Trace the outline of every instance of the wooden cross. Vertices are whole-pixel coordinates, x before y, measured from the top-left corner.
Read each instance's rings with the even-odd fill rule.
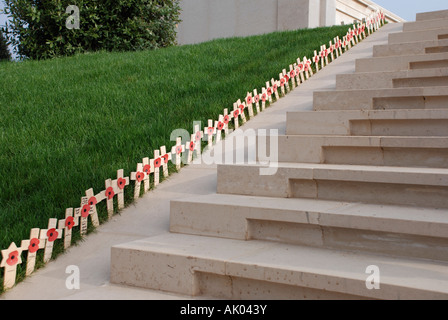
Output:
[[[175,161],[176,169],[179,170],[180,170],[181,166],[181,163],[182,153],[185,152],[185,145],[182,145],[182,139],[181,137],[177,137],[176,140],[176,145],[172,147],[172,149],[171,151],[174,157]]]
[[[334,46],[331,40],[329,43],[329,50],[328,48],[331,58],[332,63],[334,60]]]
[[[219,115],[218,121],[215,121],[214,125],[214,129],[216,133],[216,137],[215,142],[218,143],[221,141],[221,133],[225,126],[224,121],[224,117],[223,115]]]
[[[268,80],[266,83],[266,92],[268,97],[269,103],[272,103],[272,89]]]
[[[239,117],[240,111],[238,107],[237,103],[234,103],[233,108],[232,117],[234,120],[234,128],[237,129],[239,128]]]
[[[305,82],[304,71],[304,65],[302,61],[301,61],[299,57],[297,60],[297,66],[300,76],[301,81],[302,83]]]
[[[282,73],[279,74],[280,87],[282,96],[285,96],[285,86],[286,80]]]
[[[44,229],[40,230],[40,237],[38,238],[46,240],[44,251],[44,256],[43,260],[45,264],[46,263],[51,259],[54,243],[55,240],[63,238],[62,237],[62,235],[63,229],[61,229],[57,228],[58,220],[54,218],[50,218],[48,224],[48,229]]]
[[[301,83],[300,78],[300,72],[298,67],[296,63],[294,63],[293,67],[294,67],[296,82],[297,82],[297,86],[300,86]]]
[[[138,199],[140,196],[140,191],[141,183],[144,179],[145,178],[145,174],[143,171],[143,164],[138,162],[137,167],[135,172],[131,172],[130,180],[135,181],[134,195],[134,199]]]
[[[308,80],[310,76],[310,71],[309,73],[310,66],[308,64],[308,60],[305,55],[303,60],[303,64],[305,73],[306,80]]]
[[[207,136],[209,150],[210,149],[213,147],[213,137],[216,131],[215,127],[214,126],[213,120],[209,119],[208,122],[208,126],[204,128],[204,132]]]
[[[224,130],[224,131],[227,136],[229,132],[228,125],[232,117],[232,114],[229,114],[228,110],[229,109],[225,108],[223,114]]]
[[[92,220],[92,223],[96,229],[100,225],[99,221],[96,206],[96,204],[102,201],[106,198],[104,192],[100,192],[99,194],[95,195],[92,188],[86,191],[86,196],[88,199],[88,203],[90,207],[90,216]]]
[[[254,116],[253,105],[253,101],[252,94],[249,92],[248,91],[245,99],[246,107],[248,108],[249,118],[253,118]]]
[[[201,148],[201,140],[202,140],[204,136],[204,132],[200,130],[200,128],[199,124],[198,124],[194,126],[195,142],[195,149],[198,157],[200,155],[202,151]]]
[[[87,232],[88,222],[88,218],[90,211],[90,207],[88,204],[88,198],[86,197],[81,197],[81,203],[80,207],[75,209],[74,212],[74,217],[78,217],[80,220],[80,232],[81,236],[84,236]]]
[[[261,108],[262,111],[264,111],[266,107],[266,100],[268,99],[268,95],[265,87],[262,88],[261,99],[262,103]]]
[[[158,186],[158,185],[160,182],[160,168],[162,164],[162,159],[160,156],[160,150],[154,150],[154,160],[153,165],[154,169],[153,174],[154,172],[154,186]]]
[[[79,216],[75,216],[74,213],[74,209],[72,208],[67,208],[66,211],[65,215],[65,219],[59,221],[60,223],[61,224],[57,227],[60,229],[64,229],[64,249],[68,249],[71,245],[72,235],[72,228],[79,225]]]
[[[166,146],[161,146],[160,148],[160,152],[162,160],[163,174],[163,175],[166,179],[169,175],[168,163],[172,158],[171,153],[167,153],[166,148]]]
[[[124,170],[120,168],[117,172],[117,179],[115,183],[113,180],[113,184],[116,183],[117,187],[117,189],[115,189],[117,195],[118,205],[118,209],[120,210],[124,208],[124,193],[125,187],[129,185],[130,181],[129,177],[124,177]]]
[[[113,199],[117,191],[116,188],[116,179],[113,183],[112,179],[109,179],[105,180],[105,192],[107,209],[108,215],[108,219],[111,219],[113,215],[114,211],[114,201]],[[114,187],[114,183],[115,181],[115,185]]]
[[[4,289],[8,289],[12,288],[15,284],[16,278],[17,265],[22,263],[21,254],[23,249],[17,247],[13,241],[8,249],[2,250],[2,260],[0,264],[0,267],[5,268],[4,275]]]
[[[339,43],[337,39],[338,38],[334,38],[334,49],[336,54],[336,58],[339,58]]]
[[[257,114],[261,113],[260,112],[260,105],[259,100],[260,102],[260,96],[257,91],[257,89],[254,89],[253,91],[254,95],[253,99],[256,107]]]
[[[277,81],[275,81],[272,77],[271,82],[272,86],[272,90],[275,95],[277,101],[279,100],[278,85]]]
[[[247,122],[247,121],[244,110],[246,109],[246,105],[245,102],[241,102],[241,101],[239,98],[237,102],[236,102],[240,111],[241,118],[243,122],[243,124]]]
[[[149,159],[149,157],[145,157],[142,161],[144,177],[143,181],[144,185],[144,193],[146,193],[149,191],[150,187],[150,174],[154,172],[154,161],[153,159]]]
[[[288,93],[290,92],[290,88],[289,81],[291,80],[290,76],[288,72],[286,72],[286,69],[283,69],[282,72],[283,77],[285,80],[285,84],[286,92]]]
[[[22,240],[21,247],[22,251],[28,251],[27,257],[26,272],[27,276],[33,273],[35,268],[35,263],[38,249],[43,249],[45,246],[45,239],[39,239],[40,228],[33,228],[30,232],[30,236],[28,240]]]
[[[317,50],[314,50],[314,54],[313,61],[315,65],[316,69],[316,74],[319,70],[319,65],[320,59],[320,55],[317,54]]]
[[[293,66],[294,65],[290,65],[289,67],[290,71],[289,69],[289,74],[288,74],[292,83],[292,88],[294,89],[296,87],[295,76],[295,70]]]
[[[195,134],[192,134],[189,142],[187,142],[186,147],[188,147],[188,156],[187,163],[191,163],[193,159],[193,154],[196,148],[195,139]]]

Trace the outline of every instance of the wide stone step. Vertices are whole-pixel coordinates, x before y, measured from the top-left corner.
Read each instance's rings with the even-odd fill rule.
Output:
[[[174,234],[168,234],[111,247],[111,283],[134,286],[196,296],[202,295],[228,299],[377,299],[448,299],[448,265],[443,262],[421,261],[370,254],[325,249],[264,241],[245,241]],[[379,289],[373,289],[366,284],[371,282],[371,268],[376,271]]]
[[[448,28],[438,28],[434,29],[430,29],[407,32],[403,32],[391,33],[388,36],[388,43],[391,44],[417,42],[424,40],[437,40],[448,39]]]
[[[448,136],[448,109],[407,110],[405,109],[398,109],[394,110],[374,110],[324,111],[311,111],[287,112],[286,134],[291,135],[344,135],[367,136]]]
[[[298,198],[315,199],[382,204],[405,205],[438,208],[448,208],[448,169],[438,168],[422,168],[352,165],[293,163],[285,163],[279,162],[275,174],[268,175],[261,175],[264,164],[218,165],[218,174],[217,193],[226,194],[288,198]]]
[[[405,43],[389,45],[377,45],[373,47],[373,57],[380,57],[401,56],[418,55],[436,53],[444,53],[448,52],[448,40],[432,40],[428,41],[426,40],[419,42]]]
[[[447,29],[448,27],[448,17],[445,19],[438,19],[422,21],[407,22],[403,24],[403,32],[409,32],[425,30],[432,29],[444,28]]]
[[[438,10],[440,11],[435,11],[427,12],[417,13],[416,17],[416,21],[422,21],[440,19],[448,19],[448,10]]]
[[[374,72],[387,71],[385,72],[402,71],[417,69],[444,68],[448,67],[448,53],[444,52],[445,53],[435,53],[415,55],[416,54],[404,55],[400,56],[382,57],[367,58],[357,59],[355,68],[357,72]]]
[[[390,206],[333,201],[302,199],[288,199],[218,194],[206,195],[171,202],[170,215],[170,232],[244,240],[262,240],[347,250],[363,250],[385,254],[448,261],[448,217],[447,210],[411,207],[407,206]]]
[[[405,137],[357,136],[336,136],[284,135],[278,137],[278,162],[287,162],[361,165],[382,166],[395,166],[441,168],[448,168],[448,137]],[[260,161],[265,160],[260,158]]]
[[[393,109],[443,109],[448,108],[448,87],[443,86],[439,87],[423,87],[405,88],[383,89],[344,90],[322,91],[315,91],[313,95],[313,103],[315,111],[324,110],[370,110]]]
[[[370,72],[362,73],[342,74],[336,75],[336,89],[341,90],[348,89],[352,90],[359,89],[401,88],[406,87],[427,87],[448,86],[448,68],[442,68],[438,69],[435,68],[431,69],[420,69],[403,71],[387,72]]]

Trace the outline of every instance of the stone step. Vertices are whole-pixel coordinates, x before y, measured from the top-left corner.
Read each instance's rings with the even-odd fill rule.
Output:
[[[397,88],[412,87],[448,86],[448,68],[442,68],[438,69],[435,68],[431,69],[422,69],[390,72],[386,71],[382,72],[363,72],[348,74],[340,74],[336,76],[336,90],[350,89],[352,90],[357,89]]]
[[[410,32],[424,30],[433,29],[444,28],[448,28],[448,17],[445,19],[438,19],[422,21],[407,22],[403,24],[403,32]]]
[[[313,103],[315,111],[324,110],[354,110],[403,109],[443,109],[448,107],[448,87],[440,86],[442,87],[421,87],[405,88],[383,89],[345,90],[323,91],[315,91],[313,95]]]
[[[426,41],[417,42],[396,44],[390,45],[377,45],[373,47],[373,57],[384,57],[397,56],[406,55],[404,56],[413,55],[417,55],[435,53],[441,53],[448,52],[448,40],[429,40],[431,41],[424,40]]]
[[[399,166],[414,167],[437,168],[448,168],[448,137],[415,137],[359,136],[338,136],[332,135],[328,136],[308,135],[284,135],[278,137],[278,162],[285,162],[361,165],[380,166]],[[260,157],[259,161],[265,160]]]
[[[344,135],[367,136],[448,136],[448,109],[434,109],[418,110],[395,109],[397,110],[373,110],[327,111],[312,111],[288,112],[286,118],[286,134],[291,135]]]
[[[269,175],[261,175],[260,170],[266,166],[262,164],[218,165],[218,174],[217,193],[226,194],[288,198],[298,198],[332,200],[380,204],[403,205],[439,208],[448,208],[448,169],[440,168],[422,168],[400,167],[326,164],[292,163],[279,162],[276,173]]]
[[[440,11],[435,11],[427,12],[417,13],[416,17],[416,21],[422,21],[440,19],[447,19],[448,17],[448,10],[438,10]]]
[[[326,248],[349,250],[363,250],[389,255],[448,261],[448,215],[447,210],[411,207],[407,206],[390,206],[307,199],[286,199],[219,194],[206,195],[171,202],[170,215],[170,232],[244,240],[264,240]]]
[[[388,43],[391,44],[406,43],[423,41],[428,40],[437,40],[448,39],[448,28],[439,28],[435,29],[430,29],[407,32],[403,32],[391,33],[388,36]]]
[[[448,266],[445,262],[424,261],[353,252],[326,249],[256,240],[246,241],[174,234],[167,234],[111,247],[110,281],[115,284],[128,285],[195,296],[203,295],[226,299],[405,299],[448,299]],[[379,277],[379,290],[368,288],[366,282],[370,283],[373,267]]]
[[[357,72],[382,72],[405,71],[415,69],[448,68],[448,53],[438,53],[415,55],[416,54],[399,56],[381,57],[357,59],[355,68]]]

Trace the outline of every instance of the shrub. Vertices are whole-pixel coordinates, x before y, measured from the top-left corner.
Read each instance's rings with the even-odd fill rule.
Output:
[[[0,29],[0,61],[4,61],[5,60],[9,61],[11,59],[11,55],[8,48],[7,42],[2,33]]]
[[[176,34],[176,26],[179,22],[179,0],[32,0],[5,0],[5,13],[12,17],[4,29],[9,41],[15,46],[19,56],[34,59],[41,59],[99,50],[114,51],[132,51],[165,47],[175,44]],[[65,13],[68,5],[76,5],[79,9],[80,29],[70,29],[66,27],[67,20],[74,12]]]

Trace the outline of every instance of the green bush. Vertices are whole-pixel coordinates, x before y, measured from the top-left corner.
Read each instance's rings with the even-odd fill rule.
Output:
[[[11,58],[11,57],[6,40],[3,35],[0,29],[0,61],[4,61],[5,60],[9,61]]]
[[[176,36],[176,26],[179,22],[179,0],[32,0],[5,0],[5,13],[11,17],[3,31],[16,49],[19,56],[34,59],[43,59],[80,53],[103,50],[110,51],[132,51],[165,47],[175,44]],[[71,5],[77,6],[79,10],[80,29],[69,29],[66,25],[68,19],[74,12],[66,13],[66,8]]]

